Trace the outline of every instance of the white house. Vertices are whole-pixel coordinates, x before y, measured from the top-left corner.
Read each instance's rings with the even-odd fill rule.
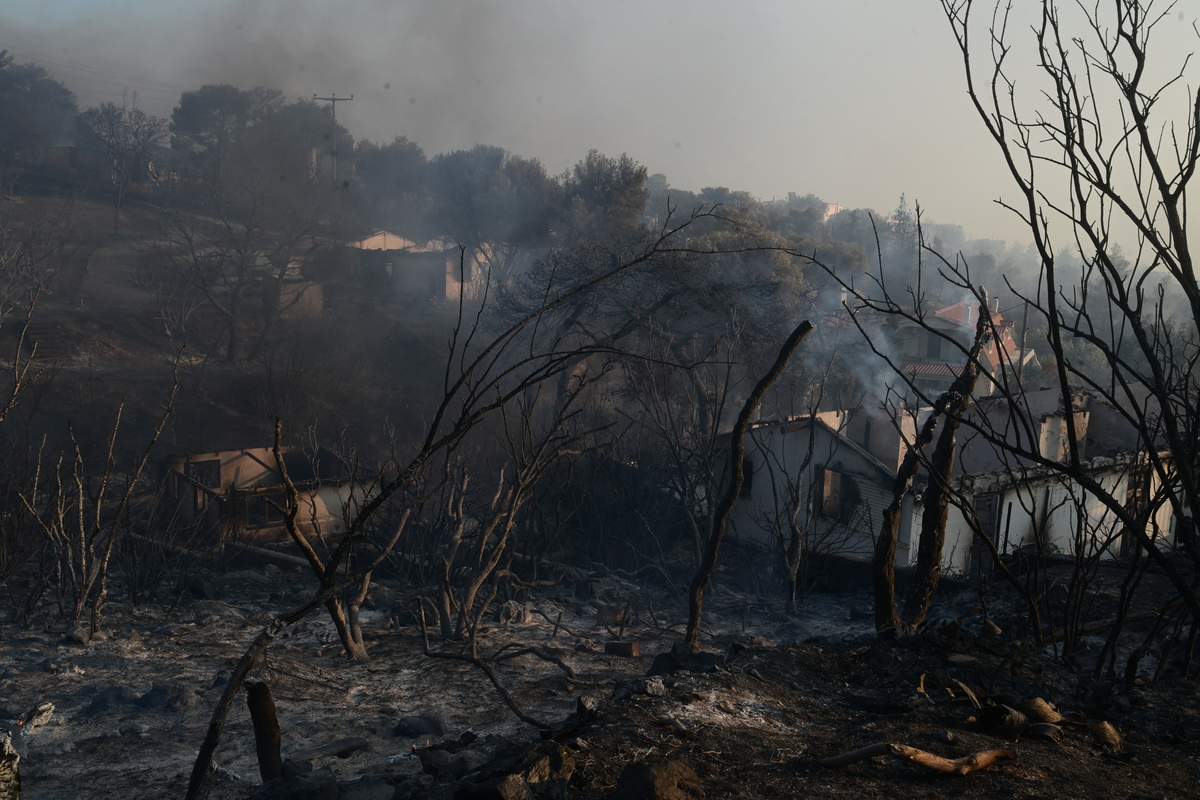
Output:
[[[890,504],[898,465],[929,409],[901,413],[895,418],[880,408],[860,408],[755,424],[747,434],[745,465],[747,483],[730,519],[734,531],[742,539],[773,547],[795,527],[803,533],[808,551],[869,559],[886,507]],[[948,573],[966,573],[987,548],[974,534],[974,521],[1004,555],[1025,547],[1047,553],[1073,553],[1115,560],[1132,538],[1103,500],[1053,468],[1013,457],[969,424],[962,425],[957,436],[955,488],[962,499],[950,505],[943,552],[943,569]],[[1138,446],[1136,432],[1114,408],[1094,397],[1080,396],[1072,400],[1083,468],[1119,505],[1132,507],[1155,495],[1161,486]],[[1030,394],[1016,414],[1001,397],[978,400],[968,413],[975,425],[1008,442],[1034,446],[1042,457],[1057,461],[1067,458],[1066,418],[1055,391]],[[927,475],[919,473],[903,504],[896,551],[897,567],[915,564]],[[1171,545],[1175,536],[1170,506],[1164,504],[1148,521],[1148,534]]]

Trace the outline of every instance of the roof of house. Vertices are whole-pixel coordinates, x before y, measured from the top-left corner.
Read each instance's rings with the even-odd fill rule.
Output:
[[[815,421],[817,425],[839,441],[839,446],[844,446],[859,456],[871,467],[879,472],[883,480],[892,480],[895,476],[895,471],[890,469],[876,457],[859,445],[850,439],[843,433],[818,417],[814,420],[813,416],[805,415],[783,420],[762,421],[754,423],[748,432],[776,426],[782,426],[784,433],[792,433],[807,428]]]
[[[957,375],[956,369],[948,363],[911,359],[903,361],[902,368],[904,372],[916,375],[941,376],[953,378]]]
[[[373,234],[360,240],[348,243],[349,247],[366,250],[398,250],[416,248],[417,243],[404,237],[385,231],[378,231]]]

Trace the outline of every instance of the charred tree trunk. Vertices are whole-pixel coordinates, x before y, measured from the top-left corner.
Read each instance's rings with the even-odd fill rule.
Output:
[[[965,365],[948,392],[947,411],[942,422],[942,428],[930,464],[930,477],[924,500],[922,527],[919,545],[916,577],[905,602],[903,626],[911,634],[924,620],[939,583],[947,520],[950,488],[954,467],[956,434],[975,389],[980,369],[979,360],[983,346],[991,332],[991,320],[987,305],[987,295],[984,291],[981,299],[975,337]]]
[[[249,646],[234,668],[210,721],[191,773],[186,800],[203,800],[208,796],[213,778],[212,759],[219,744],[226,720],[236,698],[251,670],[261,659],[273,640],[289,626],[303,619],[329,600],[337,590],[334,586],[322,590],[305,604],[287,613],[278,615],[268,626],[263,629]]]
[[[876,629],[881,630],[889,627],[911,631],[923,621],[939,581],[948,509],[949,485],[953,470],[955,437],[961,417],[970,401],[979,373],[979,357],[992,327],[985,291],[981,299],[974,341],[968,353],[967,362],[948,391],[940,396],[898,469],[893,491],[893,499],[884,513],[881,533],[876,545],[873,561]],[[920,451],[932,441],[938,419],[944,415],[943,427],[931,463],[931,475],[927,491],[918,552],[917,577],[906,601],[904,619],[898,615],[895,606],[895,551],[902,504],[920,463]]]
[[[355,631],[356,626],[352,626],[346,612],[346,607],[339,598],[333,597],[325,604],[333,622],[340,641],[348,657],[355,661],[364,661],[369,658],[361,635],[361,630]]]
[[[711,579],[719,550],[733,506],[740,493],[744,479],[743,459],[745,454],[744,435],[748,428],[751,416],[772,384],[778,379],[800,342],[812,329],[811,323],[805,320],[792,333],[783,344],[772,367],[759,381],[743,406],[731,435],[730,481],[713,518],[712,527],[705,545],[700,564],[691,584],[689,595],[689,620],[683,644],[693,650],[697,644],[702,613],[703,594]]]
[[[948,487],[953,473],[955,437],[959,424],[953,414],[947,414],[943,420],[938,442],[931,459],[931,475],[925,495],[916,569],[916,578],[906,598],[902,626],[906,632],[913,633],[924,620],[939,582],[948,516]]]
[[[283,776],[283,766],[281,752],[281,738],[274,700],[268,685],[258,678],[248,678],[244,683],[247,693],[247,704],[251,719],[255,738],[256,754],[263,783]]]
[[[940,398],[905,455],[897,472],[893,487],[892,501],[884,512],[880,535],[876,542],[873,559],[873,583],[876,629],[901,628],[901,622],[895,608],[895,556],[899,524],[904,501],[920,463],[919,453],[932,440],[937,421],[944,409]]]

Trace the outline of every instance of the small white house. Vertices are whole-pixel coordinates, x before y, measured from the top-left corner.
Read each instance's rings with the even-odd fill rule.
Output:
[[[833,413],[756,424],[747,432],[743,490],[730,518],[731,528],[739,538],[769,546],[789,540],[793,524],[803,533],[806,550],[870,559],[884,510],[891,501],[895,467],[882,461],[838,428],[848,420],[845,414]]]
[[[746,433],[745,485],[730,520],[739,538],[775,548],[795,530],[802,532],[807,551],[870,559],[885,510],[892,501],[897,468],[929,408],[894,419],[883,410],[859,408],[756,424]],[[960,499],[950,505],[943,552],[943,571],[962,575],[990,548],[974,534],[977,525],[1003,555],[1024,549],[1116,559],[1132,538],[1102,499],[1051,467],[1013,458],[966,423],[957,434],[955,489]],[[1161,487],[1131,429],[1116,410],[1095,398],[1080,396],[1071,403],[1085,470],[1118,505],[1131,507],[1156,494]],[[1014,417],[999,397],[978,401],[969,413],[980,427],[1033,443],[1042,457],[1058,461],[1069,457],[1065,415],[1054,391],[1027,396],[1022,409],[1024,424],[1011,424]],[[903,503],[895,553],[898,568],[912,566],[916,560],[927,475],[919,472]],[[1175,535],[1170,505],[1164,504],[1148,521],[1148,534],[1171,546]]]

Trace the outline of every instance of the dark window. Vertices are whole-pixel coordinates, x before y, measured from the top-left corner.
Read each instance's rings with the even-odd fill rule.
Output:
[[[846,523],[850,521],[855,509],[861,502],[858,488],[852,477],[832,469],[823,468],[818,470],[814,496],[817,515],[825,519]]]
[[[220,461],[216,459],[188,462],[185,465],[185,474],[199,485],[215,490],[220,488]]]
[[[837,519],[841,518],[842,504],[841,496],[842,480],[842,475],[834,470],[822,468],[818,471],[817,490],[817,511],[819,516],[829,519]]]
[[[928,340],[928,359],[940,359],[942,356],[942,341],[940,337],[934,334],[930,334]]]
[[[272,503],[282,505],[284,501],[283,495],[264,495],[262,496],[250,496],[246,498],[247,525],[248,529],[255,529],[279,525],[283,523],[283,515]]]

